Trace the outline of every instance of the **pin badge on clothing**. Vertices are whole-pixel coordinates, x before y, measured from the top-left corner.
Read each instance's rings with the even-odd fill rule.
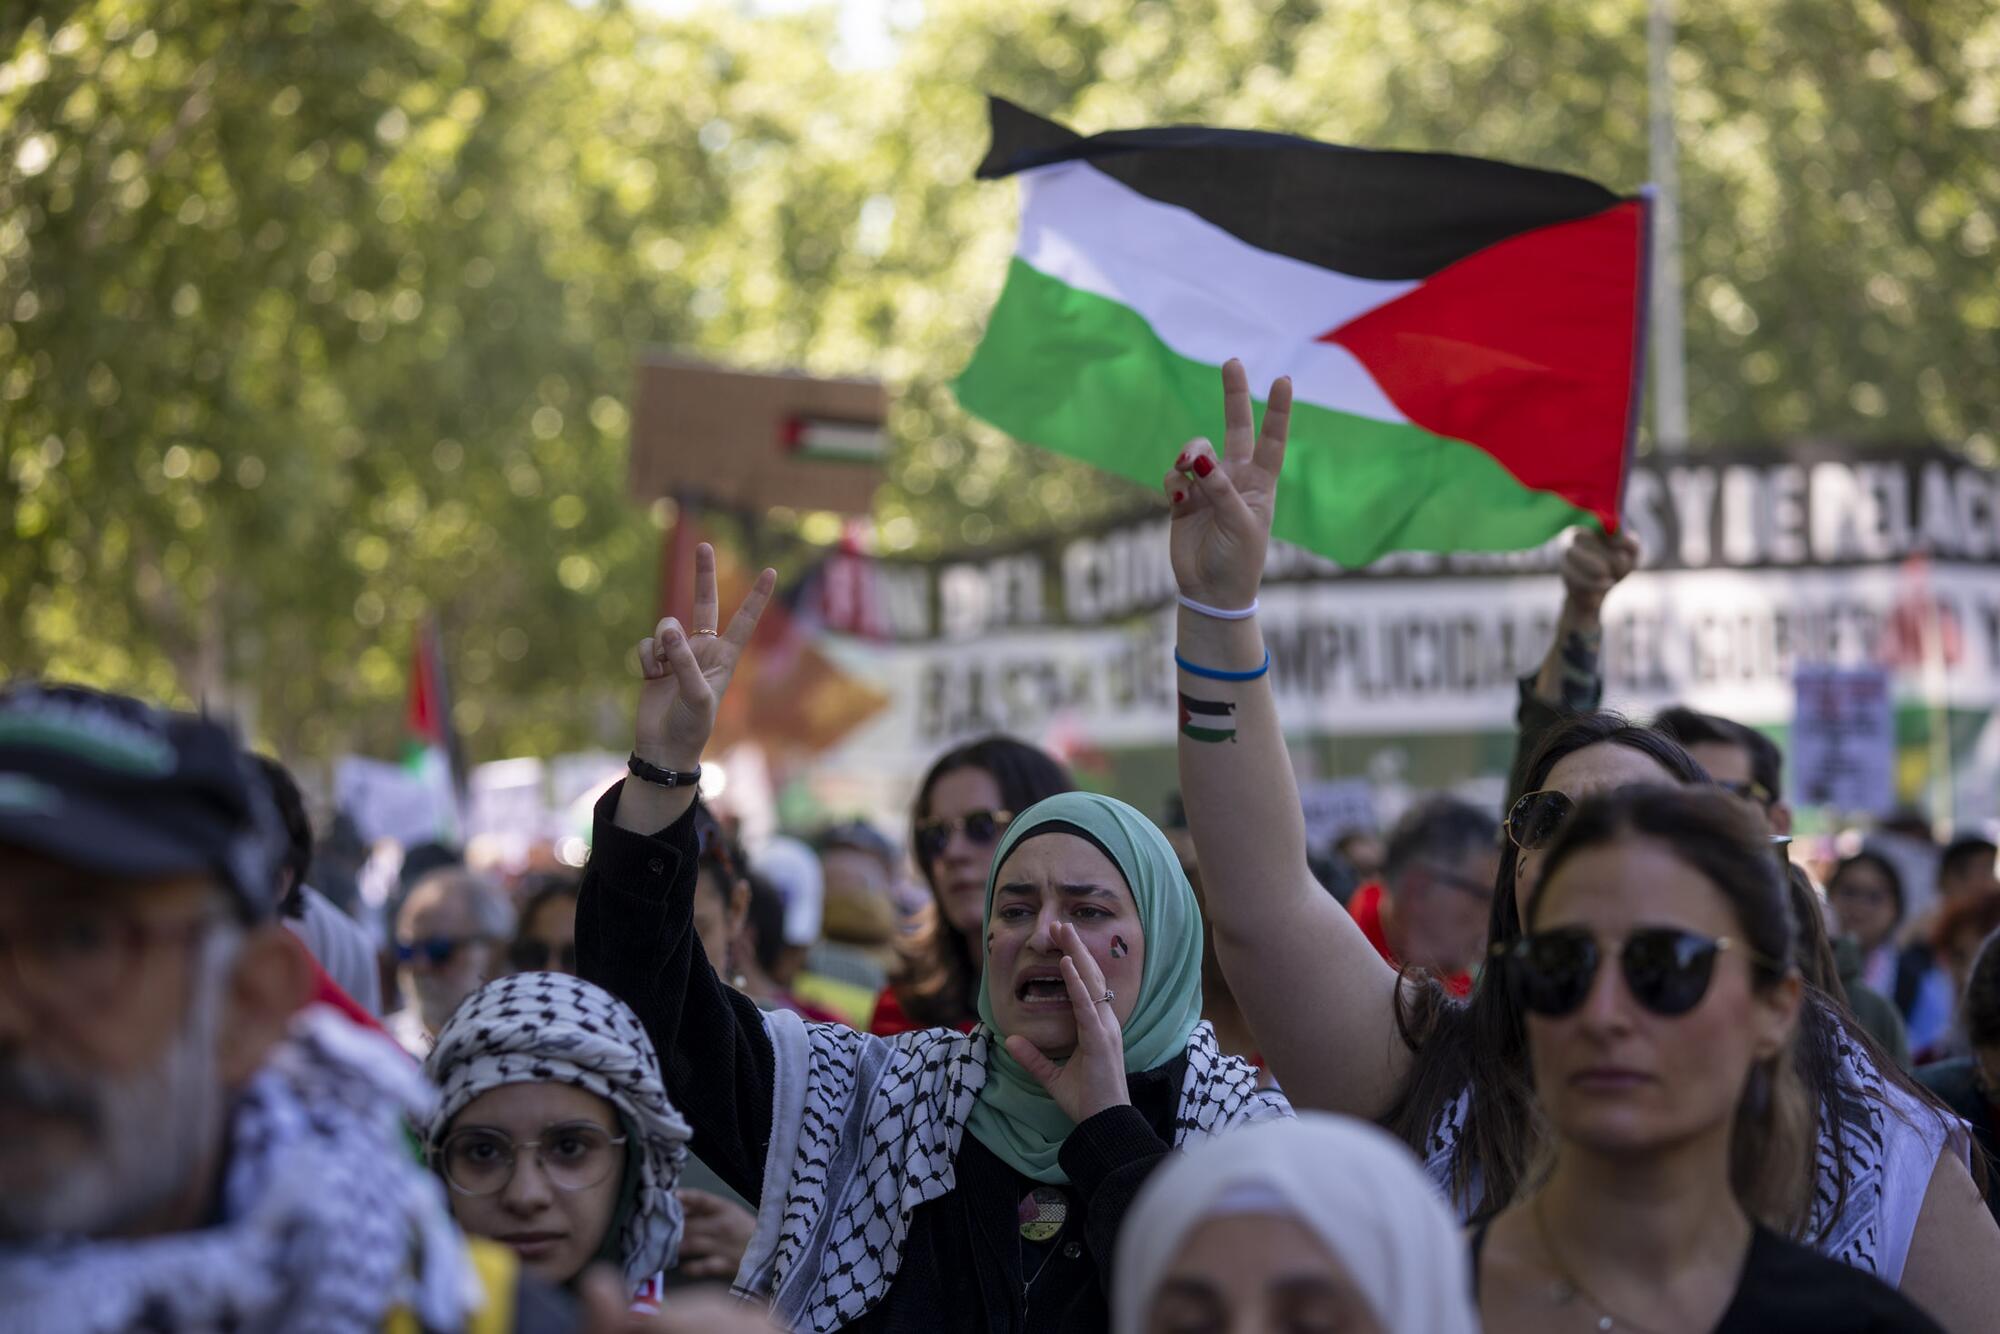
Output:
[[[1050,1186],[1038,1186],[1019,1202],[1018,1212],[1020,1235],[1027,1241],[1038,1243],[1050,1240],[1061,1231],[1066,1221],[1069,1207],[1067,1197],[1060,1189]]]

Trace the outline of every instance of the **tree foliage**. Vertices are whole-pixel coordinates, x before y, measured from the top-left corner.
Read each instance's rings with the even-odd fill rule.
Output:
[[[1644,6],[1624,0],[1483,0],[1391,6],[1352,0],[930,0],[886,69],[840,66],[829,12],[758,18],[719,8],[682,15],[559,0],[94,0],[9,10],[0,29],[0,667],[234,706],[290,754],[393,745],[411,627],[430,610],[444,623],[462,727],[479,757],[617,740],[625,701],[624,652],[654,611],[659,527],[625,496],[626,399],[639,351],[664,344],[740,365],[883,375],[897,391],[893,474],[877,505],[885,547],[921,551],[991,543],[1135,503],[1132,489],[1006,441],[958,412],[946,386],[975,341],[1011,247],[1014,187],[972,183],[990,90],[1089,130],[1176,120],[1262,126],[1369,145],[1451,149],[1578,171],[1629,190],[1647,178]],[[1949,439],[1991,456],[2000,437],[2000,155],[2000,12],[1979,0],[1719,0],[1687,7],[1672,64],[1680,114],[1692,417],[1698,438],[1737,441],[1804,434]],[[773,533],[825,540],[824,518],[777,514]]]

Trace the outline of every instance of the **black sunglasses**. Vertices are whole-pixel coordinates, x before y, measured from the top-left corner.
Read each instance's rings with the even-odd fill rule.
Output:
[[[1763,955],[1727,937],[1714,939],[1676,928],[1646,927],[1632,931],[1617,952],[1624,983],[1635,1000],[1650,1012],[1667,1018],[1686,1014],[1700,1003],[1710,984],[1717,955],[1726,950],[1741,950],[1757,965],[1775,973],[1780,967]],[[1587,999],[1604,953],[1596,937],[1581,927],[1563,927],[1541,931],[1493,948],[1494,957],[1502,960],[1515,994],[1526,1009],[1549,1018],[1573,1014]]]
[[[1766,808],[1773,804],[1774,796],[1764,785],[1755,781],[1739,782],[1716,780],[1714,785],[1741,799]]]
[[[427,937],[413,942],[397,942],[394,947],[396,959],[401,963],[411,963],[421,958],[433,966],[442,965],[450,960],[460,948],[475,942],[478,938]]]
[[[1575,810],[1575,803],[1565,793],[1552,789],[1543,789],[1524,794],[1511,809],[1505,821],[1505,830],[1510,841],[1522,851],[1534,851],[1550,843]]]
[[[1550,844],[1576,810],[1576,802],[1566,794],[1551,788],[1525,793],[1509,812],[1504,827],[1509,840],[1521,851],[1535,851]],[[1768,805],[1768,793],[1759,785],[1714,784],[1741,798]],[[1792,842],[1790,835],[1769,835],[1771,846],[1782,848]]]
[[[556,947],[537,939],[525,938],[514,941],[509,950],[510,964],[515,972],[534,972],[554,970],[575,975],[577,964],[577,951],[573,942]]]
[[[977,810],[952,819],[933,819],[920,824],[915,831],[915,845],[920,858],[925,862],[933,861],[945,851],[953,834],[962,830],[968,839],[978,845],[985,846],[994,843],[1013,818],[1013,812],[1002,810]]]

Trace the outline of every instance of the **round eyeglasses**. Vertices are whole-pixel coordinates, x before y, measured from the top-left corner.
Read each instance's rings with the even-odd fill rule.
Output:
[[[453,1133],[444,1141],[440,1152],[442,1174],[450,1188],[468,1196],[489,1196],[504,1190],[512,1181],[521,1152],[531,1152],[552,1186],[563,1191],[585,1190],[605,1182],[621,1161],[617,1149],[628,1143],[625,1135],[614,1136],[591,1121],[550,1126],[536,1139],[517,1142],[498,1130],[470,1128]]]

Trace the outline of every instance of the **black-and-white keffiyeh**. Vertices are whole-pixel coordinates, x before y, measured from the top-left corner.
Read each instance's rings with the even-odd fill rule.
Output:
[[[773,1313],[787,1328],[819,1334],[846,1326],[882,1300],[899,1268],[912,1214],[919,1205],[947,1194],[955,1187],[955,1161],[977,1093],[986,1078],[987,1033],[932,1029],[882,1039],[837,1025],[807,1024],[791,1011],[773,1011],[763,1017],[776,1056],[772,1131],[757,1227],[736,1284],[742,1295],[771,1299]],[[1211,1027],[1202,1022],[1190,1036],[1173,1137],[1176,1146],[1220,1132],[1230,1126],[1293,1114],[1282,1093],[1258,1088],[1255,1068],[1218,1050]]]
[[[1816,1145],[1815,1197],[1804,1239],[1821,1253],[1896,1285],[1900,1279],[1919,1210],[1941,1153],[1952,1147],[1965,1152],[1963,1130],[1888,1083],[1869,1057],[1842,1032],[1838,1041],[1840,1099],[1845,1104],[1839,1140],[1823,1107]],[[1470,1092],[1462,1093],[1439,1117],[1423,1147],[1426,1175],[1448,1196],[1471,1105]],[[1484,1190],[1475,1173],[1468,1198],[1449,1199],[1463,1221],[1469,1219]],[[1846,1199],[1839,1199],[1838,1186],[1843,1161],[1847,1172]]]
[[[296,1017],[292,1030],[244,1089],[232,1112],[220,1222],[196,1231],[133,1241],[76,1241],[0,1250],[0,1329],[95,1334],[129,1331],[211,1331],[240,1329],[299,1334],[348,1334],[381,1328],[390,1311],[406,1310],[427,1328],[460,1329],[482,1300],[481,1289],[438,1182],[412,1156],[405,1118],[427,1114],[433,1095],[417,1069],[392,1042],[316,1005]]]
[[[434,1159],[456,1115],[472,1100],[497,1087],[520,1083],[559,1083],[581,1088],[607,1100],[618,1111],[639,1167],[637,1195],[620,1240],[619,1253],[625,1278],[636,1289],[676,1259],[683,1221],[676,1190],[691,1130],[669,1100],[653,1045],[636,1015],[621,1001],[593,983],[567,974],[539,972],[512,975],[490,982],[467,998],[440,1031],[425,1068],[440,1090],[440,1100],[426,1127],[426,1144]]]

